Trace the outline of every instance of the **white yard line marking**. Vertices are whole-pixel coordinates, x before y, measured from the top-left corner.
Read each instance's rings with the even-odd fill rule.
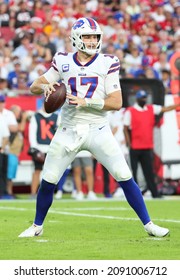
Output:
[[[26,211],[29,209],[25,208],[12,207],[0,206],[0,210],[11,210],[15,211],[14,210],[22,211]]]
[[[86,208],[88,207],[76,208],[73,207],[69,208],[62,208],[60,209],[64,211],[68,210],[83,211],[81,210],[88,211],[103,211],[101,210],[105,211],[104,210],[108,211],[106,210],[111,211],[126,211],[131,210],[131,208],[125,207],[113,207],[115,208],[111,207],[95,207],[89,208],[91,207]],[[59,210],[55,208],[57,207],[54,207],[54,210]]]
[[[128,208],[124,207],[114,207],[116,208],[110,207],[96,207],[88,208],[90,207],[86,208],[88,207],[76,208],[73,207],[69,208],[61,208],[60,210],[64,211],[69,211],[67,210],[73,211],[71,210],[76,211],[102,211],[103,210],[108,211],[106,210],[111,211],[132,211],[132,209],[127,207]],[[25,211],[28,209],[26,208],[11,207],[7,206],[9,207],[4,206],[0,206],[0,211],[1,209],[3,210],[7,209],[8,210],[15,210],[17,209],[21,211]],[[54,211],[59,211],[59,210],[58,208],[54,208],[53,212]]]
[[[42,243],[48,242],[48,240],[40,239],[36,239],[33,241],[37,242]]]
[[[66,211],[52,210],[50,208],[49,213],[50,213],[62,215],[74,216],[85,217],[95,218],[120,220],[127,220],[127,221],[131,220],[135,221],[139,221],[139,218],[135,218],[119,217],[115,216],[99,215],[89,214],[83,213],[65,212]],[[14,207],[6,207],[0,206],[0,210],[4,210],[23,211],[34,211],[34,209],[30,209]],[[180,223],[180,220],[166,219],[152,219],[155,221],[167,222],[174,223]],[[70,211],[74,210],[73,208],[69,208]],[[108,208],[104,208],[107,210],[108,210]],[[83,207],[82,210],[84,210]]]
[[[112,219],[123,220],[124,218],[122,217],[111,216],[101,215],[88,214],[69,212],[60,211],[50,210],[49,213],[58,214],[65,215],[85,217],[97,218]],[[125,218],[127,220],[140,220],[137,218]]]

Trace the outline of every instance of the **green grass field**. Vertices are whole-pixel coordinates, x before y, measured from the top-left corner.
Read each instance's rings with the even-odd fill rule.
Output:
[[[142,260],[180,260],[180,197],[167,198],[160,200],[146,200],[146,204],[151,215],[153,221],[162,226],[170,228],[171,235],[161,239],[148,236],[136,215],[129,206],[126,201],[109,199],[105,200],[101,198],[97,201],[86,201],[78,202],[68,198],[65,194],[61,201],[54,201],[44,223],[44,232],[43,236],[34,238],[18,238],[19,234],[32,224],[35,212],[35,201],[20,199],[10,201],[0,200],[0,260]]]

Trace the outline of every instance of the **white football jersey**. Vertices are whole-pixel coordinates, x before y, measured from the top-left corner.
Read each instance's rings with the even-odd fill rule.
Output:
[[[77,57],[77,53],[56,53],[53,59],[52,66],[48,72],[44,75],[48,82],[52,82],[52,73],[54,73],[54,77],[56,81],[61,80],[66,86],[68,93],[84,98],[105,99],[107,95],[121,89],[120,88],[119,77],[119,72],[120,66],[119,59],[115,56],[104,54],[97,54],[93,56],[91,61],[83,65],[78,61]],[[104,110],[97,110],[92,108],[86,107],[80,107],[76,108],[76,106],[69,103],[67,99],[61,110],[62,123],[68,125],[84,124],[103,123],[107,122],[106,111]]]

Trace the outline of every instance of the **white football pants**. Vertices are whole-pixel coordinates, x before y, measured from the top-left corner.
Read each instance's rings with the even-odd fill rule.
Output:
[[[119,146],[119,145],[114,137],[108,124],[96,125],[79,125],[72,127],[61,125],[57,130],[51,142],[46,158],[44,165],[43,172],[43,179],[50,183],[57,184],[64,172],[74,159],[77,153],[82,150],[88,150],[109,172],[113,176],[116,181],[125,181],[131,178],[132,176],[130,169]]]

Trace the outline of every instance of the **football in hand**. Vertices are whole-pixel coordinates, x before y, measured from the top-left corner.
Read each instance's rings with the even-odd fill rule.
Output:
[[[44,108],[47,113],[52,113],[61,108],[63,105],[66,99],[66,88],[64,83],[62,83],[58,86],[59,85],[54,85],[54,87],[56,90],[50,94],[48,98],[44,100]]]

